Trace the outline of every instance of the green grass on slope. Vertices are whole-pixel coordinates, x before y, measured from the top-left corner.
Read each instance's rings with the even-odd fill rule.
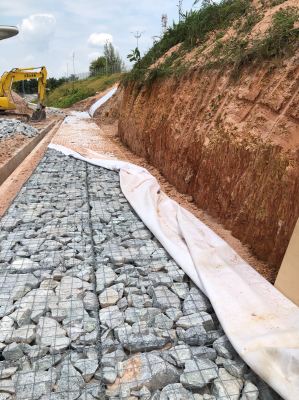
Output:
[[[106,89],[121,79],[121,74],[115,74],[108,76],[94,77],[83,80],[72,82],[68,82],[51,91],[47,97],[47,105],[49,106],[61,108],[66,108],[71,106],[75,103],[82,100],[94,95],[98,92],[102,91]]]
[[[192,48],[197,48],[197,57],[206,50],[207,40],[213,31],[215,38],[210,51],[202,56],[205,67],[222,67],[231,65],[233,74],[237,78],[243,67],[256,62],[275,59],[290,55],[298,48],[299,30],[298,26],[299,16],[299,7],[289,7],[276,11],[272,17],[271,23],[267,31],[257,39],[251,39],[250,34],[254,27],[263,17],[268,8],[264,7],[259,11],[254,8],[251,0],[221,0],[219,3],[204,1],[200,9],[186,14],[182,21],[169,28],[159,42],[155,44],[133,68],[130,72],[124,75],[123,81],[124,85],[131,81],[139,82],[140,86],[144,84],[151,85],[156,79],[175,75],[179,76],[189,68],[184,57]],[[180,43],[180,47],[157,66],[150,68],[159,58],[175,45]],[[230,38],[225,40],[223,38],[228,30],[231,30]],[[282,0],[272,0],[279,4],[283,2]]]

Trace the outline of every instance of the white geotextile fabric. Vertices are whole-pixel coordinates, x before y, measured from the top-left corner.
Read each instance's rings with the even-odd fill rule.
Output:
[[[94,114],[97,109],[101,106],[115,94],[117,90],[117,87],[113,87],[109,92],[94,103],[90,108],[88,112],[91,117],[93,117]]]
[[[284,398],[290,400],[298,400],[299,396],[299,308],[290,301],[252,268],[223,240],[193,215],[163,193],[156,179],[145,169],[123,161],[108,159],[99,154],[99,158],[87,158],[63,146],[51,144],[51,148],[89,163],[109,169],[119,171],[121,190],[137,214],[178,264],[193,281],[209,298],[225,332],[237,352],[252,369]]]

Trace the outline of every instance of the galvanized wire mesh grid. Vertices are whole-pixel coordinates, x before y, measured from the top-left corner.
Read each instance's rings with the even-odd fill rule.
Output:
[[[0,398],[33,399],[97,399],[101,398],[120,399],[237,399],[278,398],[237,356],[224,334],[208,300],[173,261],[132,210],[120,190],[118,174],[77,161],[50,150],[44,158],[0,223],[0,347],[1,351],[0,372]]]

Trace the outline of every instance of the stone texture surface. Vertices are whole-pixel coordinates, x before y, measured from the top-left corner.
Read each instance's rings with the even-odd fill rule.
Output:
[[[199,400],[233,399],[252,400],[262,397],[263,390],[272,391],[260,381],[238,357],[225,336],[208,300],[190,281],[135,214],[121,192],[118,173],[89,165],[49,150],[0,222],[0,349],[2,356],[0,363],[0,399],[45,400],[95,399],[166,400],[190,399]]]
[[[21,134],[30,138],[34,137],[38,134],[38,130],[30,125],[22,122],[16,119],[1,119],[0,122],[0,140],[5,139],[12,136],[17,134]]]

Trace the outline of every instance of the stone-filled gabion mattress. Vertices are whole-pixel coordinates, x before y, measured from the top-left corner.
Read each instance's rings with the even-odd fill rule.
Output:
[[[28,124],[22,122],[16,119],[2,119],[1,117],[0,122],[0,140],[6,139],[18,134],[21,134],[29,138],[32,138],[38,135],[39,131],[35,128]]]
[[[49,150],[0,223],[0,399],[47,400],[84,399],[203,400],[246,400],[279,398],[244,363],[236,354],[223,332],[208,300],[192,283],[161,246],[133,211],[121,192],[118,174],[65,156],[53,150]]]

